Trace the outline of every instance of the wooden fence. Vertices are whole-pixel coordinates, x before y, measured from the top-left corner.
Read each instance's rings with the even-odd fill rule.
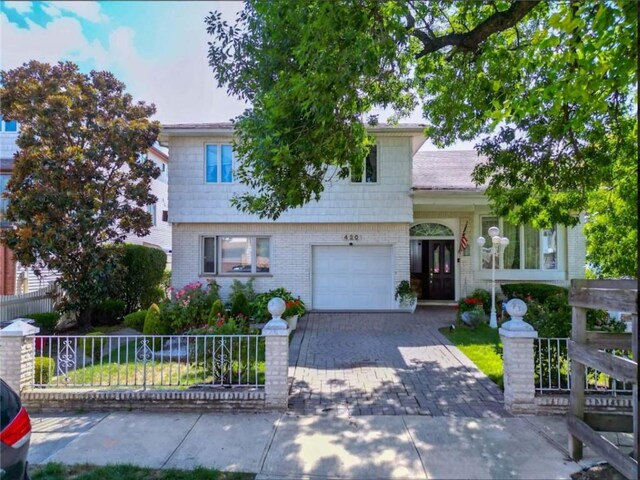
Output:
[[[568,344],[571,374],[577,380],[572,382],[570,394],[570,410],[568,418],[569,442],[570,453],[574,460],[582,459],[584,443],[604,458],[628,479],[636,479],[638,474],[638,357],[637,282],[633,280],[572,280],[569,301],[573,311],[571,339]],[[633,416],[607,413],[584,413],[584,387],[585,367],[591,367],[610,376],[633,385],[632,396]],[[632,333],[614,333],[590,332],[586,330],[587,309],[600,309],[632,313]],[[634,443],[633,458],[620,451],[616,446],[600,435],[597,431],[605,431],[633,433]],[[601,351],[604,349],[632,349],[632,360]]]
[[[53,311],[54,300],[52,294],[55,285],[51,284],[43,288],[26,294],[10,295],[6,295],[0,296],[0,321],[5,321],[14,319],[32,313],[40,313]]]

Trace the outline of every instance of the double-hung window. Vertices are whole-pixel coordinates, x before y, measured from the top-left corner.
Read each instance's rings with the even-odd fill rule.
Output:
[[[491,216],[481,217],[481,233],[487,240],[487,247],[490,243],[488,229],[493,226],[500,228],[500,236],[509,238],[509,243],[496,258],[496,268],[503,270],[539,270],[558,271],[558,229],[556,225],[552,228],[539,230],[527,225],[514,225],[503,219]],[[483,250],[481,264],[483,269],[492,269],[491,253]]]
[[[206,183],[233,183],[233,152],[232,145],[228,144],[207,144],[205,147],[205,179]]]
[[[374,145],[371,149],[369,153],[365,158],[363,167],[362,174],[352,174],[351,179],[352,183],[378,183],[378,161],[377,146]]]
[[[269,237],[247,237],[219,236],[217,237],[204,237],[202,242],[203,254],[203,274],[265,274],[270,272],[270,262],[271,254]]]
[[[156,208],[156,204],[150,204],[148,205],[147,206],[147,211],[151,216],[152,222],[152,226],[156,226],[157,224],[157,218],[156,214],[157,214]]]

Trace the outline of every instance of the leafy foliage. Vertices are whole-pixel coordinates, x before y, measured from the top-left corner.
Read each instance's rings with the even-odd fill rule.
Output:
[[[251,304],[252,318],[257,321],[267,321],[271,319],[271,315],[268,310],[268,304],[271,299],[275,297],[281,297],[285,302],[290,302],[298,299],[294,298],[293,294],[284,288],[280,287],[280,288],[273,289],[263,293],[258,294]]]
[[[44,385],[48,383],[50,378],[54,376],[55,368],[55,361],[52,357],[39,356],[34,357],[34,383],[37,385]]]
[[[514,283],[510,284],[502,284],[501,289],[504,295],[509,299],[513,298],[528,299],[532,299],[541,302],[545,302],[548,297],[558,294],[563,294],[566,298],[568,291],[566,288],[561,286],[541,283]]]
[[[134,244],[125,244],[112,247],[121,267],[111,279],[110,293],[112,297],[122,299],[126,305],[126,312],[129,313],[139,308],[147,308],[153,303],[159,303],[164,298],[163,291],[160,286],[165,274],[166,260],[166,253],[160,249]]]
[[[626,247],[634,241],[631,225],[638,225],[635,203],[637,123],[635,115],[637,60],[637,3],[626,0],[590,0],[570,2],[500,0],[495,2],[477,2],[365,0],[319,0],[312,3],[283,0],[246,0],[233,26],[226,23],[217,12],[206,17],[207,31],[213,37],[208,58],[217,80],[230,94],[253,104],[235,120],[240,181],[254,190],[233,200],[241,210],[276,219],[287,208],[298,207],[319,198],[327,181],[360,173],[371,139],[362,122],[374,106],[393,109],[392,122],[406,115],[419,101],[422,105],[428,139],[441,146],[482,137],[477,150],[488,159],[474,170],[473,178],[485,187],[495,213],[515,223],[547,228],[554,224],[577,225],[579,211],[597,211],[587,232],[597,239],[614,232],[618,223],[625,226],[599,249],[592,241],[589,254],[601,277],[636,273],[635,261],[624,262]],[[631,173],[628,183],[618,179],[621,171]],[[608,260],[605,253],[610,245],[618,252]]]
[[[219,300],[219,285],[214,281],[205,286],[200,282],[195,282],[187,285],[175,293],[175,298],[171,301],[162,304],[162,316],[165,322],[169,325],[172,332],[177,333],[181,333],[187,330],[199,327],[206,324],[212,307],[215,301]]]
[[[92,323],[96,325],[115,325],[119,323],[123,320],[123,316],[125,312],[125,301],[118,299],[108,298],[95,305],[97,306],[93,309],[92,318]]]
[[[139,332],[142,332],[144,328],[144,324],[147,313],[147,310],[138,310],[140,311],[133,312],[129,314],[124,316],[124,325],[129,328],[131,328]]]
[[[66,293],[63,303],[63,310],[80,312],[81,324],[89,322],[90,310],[108,291],[108,278],[118,266],[106,244],[122,242],[129,232],[142,236],[149,233],[151,219],[145,207],[157,200],[149,191],[151,181],[161,173],[151,160],[141,160],[141,155],[156,141],[160,124],[148,120],[155,112],[155,106],[135,101],[125,90],[125,85],[108,72],[80,73],[77,66],[69,62],[52,65],[31,61],[23,66],[0,73],[0,112],[5,119],[18,121],[21,126],[16,142],[19,150],[14,157],[14,170],[4,195],[9,200],[5,218],[15,226],[0,233],[0,240],[10,247],[22,264],[33,266],[37,274],[43,267],[60,272],[59,284]]]
[[[56,324],[60,317],[60,314],[56,312],[48,312],[44,313],[35,313],[22,316],[25,318],[33,319],[37,326],[41,327],[44,331],[48,332],[52,332],[54,329]]]

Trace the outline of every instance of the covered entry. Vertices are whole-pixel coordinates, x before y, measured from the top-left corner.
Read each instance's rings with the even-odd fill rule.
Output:
[[[455,300],[455,264],[456,260],[454,235],[452,230],[443,225],[435,223],[422,223],[411,228],[410,252],[411,282],[413,289],[417,292],[419,300]]]
[[[355,246],[312,246],[312,306],[314,310],[384,310],[393,308],[393,282],[392,247],[385,245],[359,245]]]

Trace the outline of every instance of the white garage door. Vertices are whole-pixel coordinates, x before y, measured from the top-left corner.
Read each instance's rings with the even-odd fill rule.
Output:
[[[393,281],[392,262],[392,246],[314,246],[312,270],[313,310],[371,310],[392,309],[392,290]]]

